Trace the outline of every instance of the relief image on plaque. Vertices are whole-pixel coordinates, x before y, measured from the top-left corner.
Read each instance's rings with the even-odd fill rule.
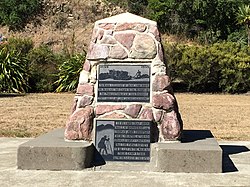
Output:
[[[103,121],[101,120],[96,122],[96,129],[95,144],[98,151],[102,156],[104,159],[105,160],[113,160],[114,148],[114,121]]]
[[[101,120],[96,120],[96,125],[95,146],[98,151],[106,161],[120,161],[149,162],[150,160],[150,133],[151,121],[143,120]]]
[[[150,64],[138,64],[134,65],[126,64],[128,65],[121,64],[123,65],[113,64],[99,64],[98,85],[98,89],[97,102],[150,102]]]

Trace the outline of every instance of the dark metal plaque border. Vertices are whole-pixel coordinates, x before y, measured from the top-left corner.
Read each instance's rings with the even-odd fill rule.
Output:
[[[97,102],[137,102],[150,103],[150,97],[151,81],[150,83],[151,75],[151,66],[149,63],[123,64],[107,63],[102,63],[98,65],[98,79],[97,98]]]

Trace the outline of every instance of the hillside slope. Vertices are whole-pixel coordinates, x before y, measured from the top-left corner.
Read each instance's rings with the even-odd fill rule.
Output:
[[[0,34],[2,33],[6,38],[12,37],[31,38],[34,42],[36,46],[43,44],[49,45],[55,51],[60,52],[65,48],[79,52],[83,50],[87,50],[91,36],[93,25],[95,21],[103,18],[117,14],[123,11],[117,7],[109,6],[99,0],[44,0],[44,14],[39,17],[34,22],[30,23],[25,27],[23,31],[15,32],[8,30],[8,27],[0,27]]]

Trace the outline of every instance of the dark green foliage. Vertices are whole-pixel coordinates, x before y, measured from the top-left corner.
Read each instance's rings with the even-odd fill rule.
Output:
[[[200,47],[202,46],[173,45],[169,44],[165,45],[165,54],[167,54],[167,61],[170,73],[173,79],[181,79],[187,86],[187,91],[201,92],[205,92],[210,91],[214,92],[241,93],[250,90],[250,49],[237,43],[227,42],[222,43],[216,43],[212,45],[206,46]]]
[[[33,47],[33,42],[29,39],[14,38],[10,38],[8,42],[0,45],[0,92],[51,92],[56,90],[57,92],[66,91],[71,91],[75,89],[77,85],[78,81],[79,74],[82,69],[82,65],[85,58],[85,51],[83,54],[71,54],[69,49],[60,54],[55,54],[47,45],[42,45],[36,48]],[[72,49],[72,53],[75,51]]]
[[[42,4],[42,0],[0,0],[0,24],[3,25],[7,25],[12,30],[16,30],[21,29],[36,15],[41,11]]]
[[[44,45],[42,45],[37,48],[32,49],[28,55],[29,63],[29,75],[30,73],[29,85],[30,87],[29,92],[51,92],[55,90],[53,83],[57,80],[57,76],[55,75],[58,73],[57,66],[58,62],[59,64],[59,59],[48,46]]]
[[[223,0],[197,0],[193,1],[165,0],[148,0],[148,11],[150,12],[149,17],[157,21],[162,31],[168,32],[174,34],[183,34],[190,37],[198,37],[202,42],[210,43],[216,41],[219,39],[226,39],[230,33],[235,31],[239,27],[236,23],[236,14],[238,10],[238,6],[245,0],[237,0],[233,1]]]
[[[181,35],[190,38],[196,39],[202,43],[208,44],[217,42],[221,40],[226,40],[230,34],[239,30],[241,26],[237,24],[237,18],[238,8],[242,3],[249,4],[249,0],[196,0],[192,1],[184,0],[141,0],[137,1],[133,0],[120,1],[116,0],[105,0],[123,8],[127,11],[147,17],[154,20],[158,22],[158,25],[161,31],[167,33]]]
[[[241,27],[240,29],[232,33],[228,36],[227,41],[231,42],[235,42],[243,45],[247,45],[248,43],[248,38],[245,27]]]
[[[78,80],[80,73],[81,72],[83,63],[85,59],[85,53],[83,54],[75,54],[70,56],[60,65],[59,70],[59,79],[54,83],[58,86],[56,90],[58,92],[67,91],[71,91],[75,90],[78,84]]]

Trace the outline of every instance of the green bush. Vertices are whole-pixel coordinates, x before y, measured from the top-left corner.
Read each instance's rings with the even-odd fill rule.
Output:
[[[28,67],[27,60],[19,52],[15,50],[9,51],[7,47],[5,47],[0,49],[0,60],[1,64],[0,65],[0,92],[10,92],[8,93],[15,92],[23,92],[27,91],[28,87],[27,81],[28,79],[28,75],[27,71]]]
[[[83,63],[85,59],[86,54],[85,53],[83,54],[78,54],[72,55],[61,64],[59,68],[59,78],[55,83],[57,86],[56,92],[68,91],[72,91],[75,90],[78,84],[78,80],[80,73],[81,72]]]
[[[14,50],[21,54],[20,55],[24,56],[28,56],[27,55],[30,51],[31,50],[33,49],[34,45],[33,41],[29,38],[19,38],[21,37],[17,38],[12,37],[8,38],[8,42],[5,44],[3,45],[7,47],[9,51],[13,51]]]
[[[29,61],[29,72],[30,76],[29,81],[29,85],[30,87],[29,92],[51,92],[55,90],[55,88],[53,84],[57,79],[57,72],[58,74],[57,65],[59,64],[59,60],[58,56],[54,54],[52,50],[47,46],[46,45],[42,45],[38,47],[33,49],[29,52],[29,53],[27,57]]]
[[[1,0],[0,3],[0,24],[3,25],[7,25],[12,30],[17,30],[21,29],[31,20],[42,10],[42,1],[40,0]]]
[[[240,93],[250,90],[250,49],[237,43],[227,42],[222,43],[217,43],[212,45],[204,46],[194,46],[182,45],[174,44],[176,45],[166,44],[165,47],[165,53],[167,56],[167,61],[170,73],[173,78],[182,80],[187,86],[187,91],[202,92],[212,91],[215,92]]]

